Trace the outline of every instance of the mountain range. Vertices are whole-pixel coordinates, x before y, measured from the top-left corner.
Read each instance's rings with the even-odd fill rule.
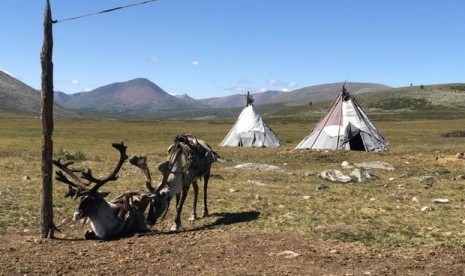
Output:
[[[245,105],[245,96],[241,94],[236,94],[223,97],[217,97],[197,100],[187,95],[171,95],[155,84],[148,80],[143,78],[139,78],[128,81],[110,84],[91,91],[69,95],[61,92],[56,92],[55,98],[57,103],[68,109],[75,110],[85,110],[98,112],[113,113],[117,112],[142,111],[147,112],[171,109],[185,109],[190,110],[210,108],[226,108],[241,107]],[[298,105],[312,101],[318,101],[336,97],[341,88],[342,82],[308,87],[289,92],[273,91],[269,91],[253,94],[256,105],[273,104]],[[356,94],[380,90],[390,89],[390,87],[380,84],[364,83],[350,83],[350,88],[352,93]]]
[[[144,78],[138,78],[129,81],[113,83],[98,88],[88,92],[69,94],[57,91],[54,94],[55,105],[54,110],[54,115],[68,117],[85,116],[137,118],[210,118],[219,116],[224,117],[231,116],[232,110],[245,106],[245,95],[239,94],[203,99],[195,99],[187,95],[171,95],[152,82]],[[0,112],[3,114],[40,116],[41,103],[40,92],[4,72],[0,71]],[[340,91],[342,83],[334,83],[307,87],[290,92],[270,91],[254,94],[255,105],[263,105],[272,104],[282,106],[289,106],[303,104],[310,102],[334,98]],[[379,90],[391,88],[382,84],[362,83],[350,83],[350,90],[355,94]]]
[[[75,110],[88,110],[96,112],[110,113],[132,111],[144,111],[149,112],[152,110],[175,109],[206,108],[201,103],[185,95],[181,97],[177,97],[169,94],[155,84],[146,79],[140,78],[127,81],[114,83],[100,87],[91,91],[69,95],[60,92],[56,98],[56,102],[68,109]]]
[[[36,90],[4,72],[0,70],[0,113],[9,116],[28,116],[41,117],[41,102],[40,93]],[[74,112],[66,109],[55,103],[54,108],[54,113],[56,116],[69,117],[78,115]]]
[[[187,95],[171,95],[155,84],[145,78],[138,78],[132,80],[105,85],[89,92],[70,94],[59,92],[54,93],[55,106],[54,115],[69,118],[83,117],[90,118],[149,119],[198,119],[229,118],[236,117],[246,102],[245,95],[240,94],[202,99],[195,99]],[[449,117],[454,115],[443,113],[448,110],[458,113],[453,110],[462,110],[465,106],[465,84],[461,83],[411,86],[407,87],[395,88],[380,84],[351,82],[346,85],[352,94],[360,94],[357,98],[363,107],[372,111],[375,116],[383,114],[383,119],[389,113],[401,118],[405,112],[415,112],[429,117],[442,116]],[[272,117],[280,118],[287,120],[292,117],[296,120],[310,116],[321,116],[330,103],[340,91],[343,83],[332,83],[306,87],[289,92],[275,91],[269,91],[253,94],[256,105],[260,112]],[[4,72],[0,71],[0,116],[19,117],[17,116],[40,117],[41,104],[40,92]]]

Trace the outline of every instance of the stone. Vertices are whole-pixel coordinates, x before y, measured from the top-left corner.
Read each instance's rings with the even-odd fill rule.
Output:
[[[374,176],[369,172],[359,168],[355,168],[350,174],[350,176],[351,176],[357,180],[359,182],[363,182],[370,178],[371,178]]]
[[[444,199],[439,198],[431,200],[435,203],[449,203],[449,199]]]
[[[328,185],[327,187],[325,184],[321,183],[317,186],[316,190],[323,190],[328,189]]]
[[[341,171],[337,170],[326,170],[317,175],[324,179],[330,180],[330,181],[334,182],[347,183],[352,181],[352,179],[350,176],[344,175]]]
[[[427,206],[425,206],[421,208],[420,211],[422,212],[426,212],[430,210],[431,209]]]
[[[394,167],[390,164],[386,162],[376,161],[372,161],[370,162],[354,163],[355,167],[366,169],[379,169],[391,171],[394,170]]]
[[[341,164],[342,168],[347,169],[351,169],[355,167],[351,165],[350,164],[348,161],[343,161]]]
[[[279,253],[277,253],[277,256],[283,256],[283,257],[288,259],[290,258],[294,258],[299,256],[302,255],[293,251],[288,250],[284,250],[286,251],[283,251]]]
[[[245,163],[243,164],[239,164],[233,167],[233,168],[238,169],[254,170],[263,171],[269,171],[279,173],[286,172],[281,168],[277,166],[255,163]]]
[[[262,182],[258,180],[247,180],[247,183],[249,183],[259,186],[265,186],[265,183]]]

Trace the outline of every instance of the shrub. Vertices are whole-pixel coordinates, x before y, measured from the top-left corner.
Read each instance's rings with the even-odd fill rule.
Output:
[[[87,160],[87,159],[86,155],[83,152],[79,151],[75,152],[77,153],[71,153],[63,149],[61,149],[56,153],[54,154],[55,158],[58,158],[66,161],[82,161]]]

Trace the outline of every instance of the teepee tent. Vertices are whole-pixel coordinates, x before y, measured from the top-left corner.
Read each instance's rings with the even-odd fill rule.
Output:
[[[246,106],[241,112],[235,124],[228,134],[220,144],[223,147],[227,146],[234,147],[279,147],[283,144],[277,136],[267,125],[253,107],[253,98],[248,92],[246,96],[247,100]]]
[[[347,90],[343,84],[342,90],[327,113],[318,123],[310,134],[306,137],[297,145],[296,149],[305,149],[303,148],[316,149],[347,150],[372,151],[384,151],[388,150],[388,143],[376,127],[372,124],[363,110],[358,104],[353,96]]]

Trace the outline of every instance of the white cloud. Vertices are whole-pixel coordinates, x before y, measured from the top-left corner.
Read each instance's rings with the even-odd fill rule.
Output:
[[[289,81],[285,82],[278,79],[270,79],[266,80],[266,83],[262,86],[255,86],[252,81],[244,78],[239,80],[233,85],[224,89],[224,90],[236,93],[244,93],[248,91],[254,91],[254,93],[259,93],[268,91],[272,90],[277,91],[288,92],[294,90],[299,85],[295,82]]]
[[[271,89],[275,90],[278,90],[284,92],[288,92],[295,89],[298,85],[296,82],[291,82],[293,81],[287,82],[276,79],[270,79],[265,82],[274,88]]]
[[[88,92],[94,90],[91,88],[84,88],[84,92]]]
[[[242,79],[237,82],[237,83],[241,85],[247,85],[251,83],[249,80],[245,79]]]
[[[272,80],[268,80],[267,82],[272,85],[276,85],[280,82],[279,81],[275,79],[270,79]]]
[[[148,59],[150,62],[157,63],[161,60],[160,59],[157,55],[153,55],[148,58]]]
[[[247,89],[239,85],[235,85],[237,86],[233,86],[225,88],[226,91],[237,92],[235,93],[239,92],[241,93]]]
[[[80,81],[77,79],[68,79],[66,80],[62,79],[58,79],[58,83],[67,85],[71,85],[75,86],[80,84]]]
[[[200,61],[197,60],[193,60],[191,63],[191,65],[195,67],[200,65]]]
[[[294,87],[298,86],[297,85],[297,83],[295,82],[289,82],[287,86],[291,88]]]
[[[268,91],[267,87],[262,87],[258,89],[257,92],[264,92]]]

